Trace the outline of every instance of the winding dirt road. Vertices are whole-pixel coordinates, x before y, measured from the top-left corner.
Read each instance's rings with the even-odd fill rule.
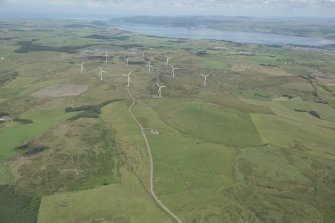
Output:
[[[132,103],[129,107],[128,110],[132,117],[135,121],[140,129],[146,145],[149,158],[150,162],[150,193],[153,198],[159,207],[167,214],[171,217],[172,217],[174,221],[178,223],[182,223],[182,221],[169,209],[164,205],[156,195],[154,191],[154,164],[151,149],[146,135],[144,129],[137,119],[132,110],[133,106],[135,105],[136,101],[129,88],[128,86],[127,88],[128,94],[132,101]]]

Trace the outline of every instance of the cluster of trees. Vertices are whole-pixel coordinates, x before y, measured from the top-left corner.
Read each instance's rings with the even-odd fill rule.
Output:
[[[19,194],[15,192],[14,186],[8,185],[0,185],[0,222],[15,223],[26,223],[37,222],[37,217],[40,204],[41,198],[35,195],[31,195]]]
[[[309,111],[301,109],[295,109],[296,112],[306,112],[313,116],[317,118],[321,118],[320,114],[318,112],[311,110]]]
[[[17,53],[27,53],[31,52],[48,51],[62,52],[69,53],[76,53],[78,49],[83,49],[94,45],[90,44],[89,44],[81,46],[64,46],[60,47],[44,46],[38,45],[33,43],[33,41],[19,41],[18,43],[21,47],[18,49],[14,51]]]
[[[25,124],[24,125],[33,123],[33,121],[29,119],[24,119],[16,118],[12,120],[21,124]]]
[[[123,99],[117,99],[113,100],[110,100],[103,102],[99,104],[93,105],[87,105],[76,107],[67,107],[65,108],[65,112],[82,112],[77,115],[76,115],[69,119],[69,121],[73,121],[82,118],[99,118],[99,117],[101,113],[101,109],[107,105],[112,103],[115,102],[125,100]]]

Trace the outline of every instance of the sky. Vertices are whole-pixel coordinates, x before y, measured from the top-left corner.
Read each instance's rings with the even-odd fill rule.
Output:
[[[162,1],[158,0],[0,0],[0,17],[21,17],[52,18],[56,17],[65,18],[109,18],[142,15],[150,15],[155,16],[159,15],[170,16],[197,15],[245,16],[270,17],[335,17],[335,0],[234,0],[166,0]]]

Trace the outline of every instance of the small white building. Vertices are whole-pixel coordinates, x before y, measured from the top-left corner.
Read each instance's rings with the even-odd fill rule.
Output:
[[[7,121],[8,121],[9,117],[7,116],[2,116],[4,117],[0,117],[0,121],[4,122]]]
[[[159,131],[155,129],[151,129],[153,130],[150,130],[150,133],[153,135],[159,135]]]
[[[2,116],[4,117],[0,117],[0,122],[9,122],[13,120],[13,117],[7,116]]]
[[[150,98],[155,99],[159,99],[161,98],[157,95],[152,95],[152,97]]]

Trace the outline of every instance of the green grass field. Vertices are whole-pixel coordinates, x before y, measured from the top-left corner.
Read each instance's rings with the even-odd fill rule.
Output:
[[[108,186],[102,186],[92,189],[70,193],[68,192],[44,197],[42,200],[37,222],[45,223],[46,222],[54,223],[67,222],[71,223],[76,222],[120,222],[124,223],[131,222],[153,222],[166,223],[171,222],[155,205],[136,176],[127,171],[122,171],[122,183]]]
[[[8,39],[1,39],[6,34],[0,33],[0,57],[6,57],[0,63],[0,112],[7,113],[12,121],[0,122],[0,195],[5,198],[0,201],[0,222],[13,223],[21,222],[56,223],[71,222],[166,223],[174,221],[155,202],[150,193],[150,164],[146,146],[140,129],[128,111],[131,102],[126,88],[127,78],[121,75],[133,71],[130,90],[135,99],[133,111],[144,130],[152,150],[154,167],[154,189],[161,201],[185,223],[205,223],[240,222],[249,223],[288,222],[321,223],[335,222],[335,110],[334,81],[335,53],[331,51],[317,51],[255,45],[245,45],[212,41],[172,39],[138,35],[114,29],[88,21],[52,21],[32,20],[22,21],[0,21],[0,26],[9,23],[17,30],[6,33]],[[176,77],[172,79],[170,68],[166,64],[165,55],[172,55],[170,63],[182,69],[176,71]],[[166,85],[159,100],[151,97],[159,91],[155,82]],[[205,88],[200,73],[211,73]],[[144,66],[150,59],[154,68],[150,75]],[[99,66],[105,70],[103,81],[98,80]],[[106,64],[103,56],[108,49],[111,60]],[[81,75],[79,64],[85,61],[85,72]],[[137,51],[146,51],[144,62]],[[126,56],[130,61],[129,67],[124,64]],[[47,30],[36,29],[45,26]]]

